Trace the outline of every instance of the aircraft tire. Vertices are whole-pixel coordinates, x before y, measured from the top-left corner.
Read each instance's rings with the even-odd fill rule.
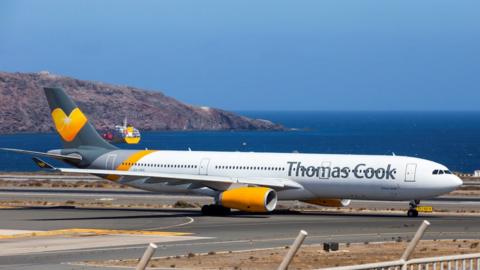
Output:
[[[211,211],[210,210],[210,205],[203,205],[201,209],[202,214],[205,215],[209,215]]]
[[[415,209],[409,209],[407,212],[407,216],[410,217],[418,217],[418,211]]]
[[[210,204],[212,205],[204,205],[201,209],[203,215],[212,216],[225,216],[230,214],[231,210],[230,208],[227,208],[220,205]]]

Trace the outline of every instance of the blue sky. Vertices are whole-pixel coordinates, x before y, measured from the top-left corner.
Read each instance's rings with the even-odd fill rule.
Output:
[[[184,102],[233,110],[480,110],[480,1],[448,1],[436,0],[414,1],[196,1],[173,0],[169,1],[8,1],[0,1],[0,71],[36,72],[42,70],[83,79],[94,80],[161,91]]]

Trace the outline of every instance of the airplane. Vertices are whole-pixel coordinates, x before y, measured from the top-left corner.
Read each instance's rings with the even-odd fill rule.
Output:
[[[92,174],[125,185],[144,190],[155,192],[183,194],[194,194],[213,197],[215,203],[202,206],[201,212],[205,215],[228,215],[232,209],[253,213],[267,213],[275,210],[278,200],[296,200],[312,204],[330,207],[344,207],[349,205],[352,199],[361,200],[392,201],[409,201],[407,216],[412,217],[418,216],[417,207],[422,199],[427,199],[451,192],[462,185],[462,180],[451,172],[447,167],[432,161],[409,156],[279,153],[147,150],[123,150],[106,142],[97,132],[86,116],[62,88],[44,88],[55,128],[63,143],[63,149],[56,149],[45,152],[39,152],[19,149],[3,148],[1,150],[33,155],[33,160],[42,168],[65,173]],[[70,164],[74,168],[57,168],[37,157],[48,157]]]

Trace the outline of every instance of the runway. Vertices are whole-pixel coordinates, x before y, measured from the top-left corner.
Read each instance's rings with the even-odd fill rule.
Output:
[[[171,205],[180,200],[184,200],[190,202],[202,205],[212,203],[212,199],[208,197],[195,196],[189,195],[168,195],[133,189],[100,189],[82,188],[73,189],[57,188],[46,188],[2,187],[0,190],[0,201],[12,201],[19,200],[40,201],[59,202],[74,201],[80,203],[98,201],[96,202],[107,201],[126,205],[130,204],[137,205],[143,203],[162,205]],[[462,210],[468,212],[480,210],[480,197],[462,197],[445,196],[424,201],[421,204],[428,204],[441,211],[451,211]],[[354,200],[350,206],[354,208],[379,209],[390,209],[403,210],[407,208],[408,203],[403,201],[392,201],[388,202],[380,201],[358,201]],[[279,206],[285,206],[289,207],[296,204],[295,202],[288,202],[280,201]]]
[[[393,215],[329,213],[315,211],[301,212],[278,212],[268,215],[251,215],[238,213],[228,217],[209,217],[201,216],[198,210],[166,209],[151,210],[129,209],[111,209],[46,207],[42,208],[0,209],[0,229],[33,230],[45,231],[76,228],[153,231],[160,231],[172,233],[190,233],[191,239],[174,238],[164,242],[159,237],[160,247],[154,256],[170,256],[215,251],[223,251],[286,246],[290,244],[300,229],[306,230],[309,234],[305,244],[318,244],[328,240],[341,242],[388,241],[400,238],[406,239],[412,236],[423,218],[407,218],[403,214]],[[87,246],[77,249],[41,251],[41,245],[49,246],[48,241],[59,241],[60,236],[50,238],[34,237],[27,239],[0,240],[0,246],[9,249],[9,245],[18,245],[19,241],[24,241],[38,248],[34,253],[0,255],[0,269],[91,269],[80,266],[71,265],[71,263],[88,260],[132,258],[140,257],[148,241],[155,241],[154,236],[143,236],[127,239],[141,239],[144,243],[128,243],[126,236],[117,236],[116,245],[91,247]],[[429,239],[452,238],[456,239],[469,238],[480,238],[480,216],[453,216],[445,214],[426,217],[432,224],[425,237]],[[97,240],[91,236],[92,242]],[[462,203],[457,203],[460,208]]]

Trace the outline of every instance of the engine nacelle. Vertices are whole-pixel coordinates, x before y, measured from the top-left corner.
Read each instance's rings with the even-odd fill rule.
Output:
[[[276,206],[277,202],[277,195],[275,191],[269,188],[261,187],[241,187],[222,192],[219,196],[218,199],[219,204],[225,207],[230,208],[236,209],[247,212],[269,212],[274,210]]]
[[[312,200],[307,200],[301,201],[306,203],[313,204],[322,206],[333,207],[344,207],[348,206],[351,202],[351,200],[343,199],[310,199]]]

